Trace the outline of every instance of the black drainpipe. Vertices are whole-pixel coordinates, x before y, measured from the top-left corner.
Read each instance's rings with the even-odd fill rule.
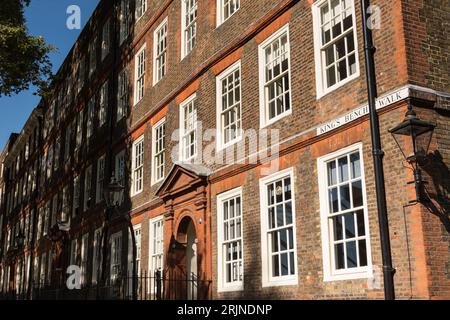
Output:
[[[361,5],[363,25],[364,41],[366,73],[371,130],[372,148],[375,177],[376,194],[380,234],[383,268],[384,286],[385,300],[394,300],[395,296],[394,283],[393,279],[395,270],[392,266],[391,248],[390,244],[389,227],[387,213],[385,185],[383,166],[383,161],[384,153],[382,149],[380,136],[379,119],[376,107],[377,88],[375,70],[374,54],[376,50],[373,44],[372,32],[369,25],[368,9],[370,5],[370,0],[361,0]]]

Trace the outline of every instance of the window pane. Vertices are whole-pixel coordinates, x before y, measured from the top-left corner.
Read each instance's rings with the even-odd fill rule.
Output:
[[[336,188],[332,188],[334,189],[329,190],[330,212],[333,213],[339,212],[338,192],[338,189]]]
[[[286,202],[285,205],[285,211],[286,221],[286,225],[292,224],[292,206],[291,202]]]
[[[357,267],[357,260],[356,243],[355,241],[351,241],[346,243],[347,255],[347,268],[352,268]]]
[[[337,241],[343,240],[343,231],[342,220],[342,216],[337,216],[333,218],[334,230],[334,240]]]
[[[283,226],[284,224],[283,214],[284,215],[283,209],[283,205],[279,205],[276,207],[277,215],[277,227]]]
[[[279,230],[280,240],[280,251],[286,251],[288,249],[287,236],[287,231],[288,230],[284,229],[280,231]]]
[[[362,185],[362,184],[361,180],[358,181],[352,183],[352,191],[353,203],[353,207],[358,207],[363,205]]]
[[[350,198],[350,194],[349,185],[347,184],[345,185],[344,185],[339,188],[340,192],[340,198],[341,210],[346,210],[351,208]]]
[[[366,244],[366,240],[359,240],[359,253],[360,265],[361,267],[366,266],[367,266],[367,253]]]
[[[284,254],[281,254],[281,271],[282,276],[288,275],[289,273],[288,255],[287,253],[282,253]]]
[[[355,214],[352,213],[344,215],[345,225],[346,235],[346,239],[350,239],[355,237],[355,228],[354,215]]]
[[[360,237],[365,235],[365,225],[364,216],[364,212],[365,211],[361,210],[357,212],[357,220],[358,232],[358,236]]]
[[[327,163],[328,171],[328,185],[331,186],[336,184],[337,182],[337,175],[336,162],[334,161]]]
[[[344,248],[343,244],[341,242],[339,245],[338,243],[335,247],[336,253],[335,251],[336,259],[336,269],[344,269],[345,267]]]
[[[351,168],[352,180],[361,176],[360,159],[360,157],[359,152],[350,155]]]
[[[274,255],[273,257],[272,255],[272,276],[275,277],[279,276],[280,275],[279,264],[279,257],[278,255]]]

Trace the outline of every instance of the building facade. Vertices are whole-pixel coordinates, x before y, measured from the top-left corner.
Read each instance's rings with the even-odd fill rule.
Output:
[[[139,0],[101,1],[58,72],[53,94],[40,101],[19,135],[5,148],[2,175],[0,288],[4,294],[13,293],[32,298],[34,292],[66,287],[68,266],[79,266],[81,291],[88,298],[95,298],[94,286],[105,288],[133,274],[134,261],[139,275],[150,275],[149,281],[139,282],[139,291],[155,296],[155,271],[162,271],[165,296],[170,298],[171,283],[185,281],[180,298],[238,298],[303,299],[383,298],[382,267],[367,99],[360,1],[352,0]],[[383,147],[390,236],[398,299],[450,299],[450,231],[449,208],[450,176],[450,124],[449,39],[444,31],[450,6],[444,1],[402,0],[374,1],[374,42],[377,48],[376,61],[381,138]],[[414,203],[413,175],[388,130],[402,121],[409,106],[422,118],[437,124],[426,163],[423,167],[428,204]],[[123,192],[113,196],[114,210],[106,206],[104,192],[112,180],[124,186]]]

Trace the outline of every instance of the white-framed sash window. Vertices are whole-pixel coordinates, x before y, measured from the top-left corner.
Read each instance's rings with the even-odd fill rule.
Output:
[[[167,71],[167,43],[168,21],[167,17],[157,28],[154,33],[154,55],[153,72],[153,85],[156,85],[165,75]]]
[[[319,98],[343,85],[359,76],[359,64],[356,23],[356,18],[354,0],[322,0],[314,3],[312,7],[313,15],[315,53],[316,75],[317,98]]]
[[[219,150],[237,142],[242,138],[242,108],[241,69],[241,63],[238,61],[223,72],[218,76],[216,81],[217,103],[217,125],[218,129],[217,136],[217,149]]]
[[[145,60],[146,62],[146,44],[144,44],[139,50],[137,54],[135,56],[135,87],[134,104],[136,104],[140,101],[141,101],[144,96],[145,92],[145,81],[146,65]]]
[[[156,184],[164,179],[165,171],[165,118],[163,118],[154,125],[152,129],[152,153],[153,157],[152,168],[152,184]]]
[[[189,161],[195,158],[197,154],[197,133],[197,99],[196,94],[193,94],[180,105],[180,131],[181,137],[180,141],[181,153],[181,157],[182,161]]]
[[[217,196],[218,216],[218,281],[218,292],[243,290],[243,279],[244,275],[243,266],[244,262],[243,251],[243,233],[242,188],[238,188],[219,195]]]
[[[289,25],[285,25],[262,43],[259,47],[260,79],[260,93],[261,117],[260,122],[262,127],[266,126],[292,113],[291,75],[290,56]]]
[[[221,25],[223,23],[227,20],[233,15],[240,9],[240,0],[217,0],[217,26]]]
[[[150,251],[149,256],[149,270],[152,276],[155,271],[162,271],[164,266],[164,227],[163,216],[159,216],[150,220],[149,225],[149,247]]]
[[[293,167],[264,178],[260,179],[260,189],[262,252],[263,287],[271,286],[290,285],[298,285],[296,237],[294,175]]]
[[[136,195],[142,192],[144,184],[143,185],[144,173],[144,136],[140,136],[133,144],[132,149],[132,196]]]
[[[181,0],[182,4],[182,55],[181,59],[187,56],[192,51],[195,46],[196,42],[197,30],[197,0]]]
[[[362,144],[358,144],[343,149],[318,159],[322,242],[324,273],[324,281],[345,280],[363,278],[370,278],[372,274],[372,268],[367,204],[365,184]]]

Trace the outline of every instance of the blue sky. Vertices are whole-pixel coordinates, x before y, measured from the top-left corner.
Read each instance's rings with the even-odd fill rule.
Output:
[[[54,46],[59,50],[50,55],[53,66],[53,72],[57,71],[64,59],[76,40],[81,30],[69,30],[66,26],[66,21],[68,17],[66,13],[67,7],[71,5],[78,5],[81,10],[81,26],[82,28],[85,24],[100,0],[32,0],[29,7],[26,9],[25,14],[27,21],[27,26],[31,34],[43,36],[49,44]],[[0,97],[0,104],[1,115],[0,120],[0,150],[3,148],[11,132],[20,132],[29,115],[40,99],[38,96],[33,95],[35,88],[10,97]]]

